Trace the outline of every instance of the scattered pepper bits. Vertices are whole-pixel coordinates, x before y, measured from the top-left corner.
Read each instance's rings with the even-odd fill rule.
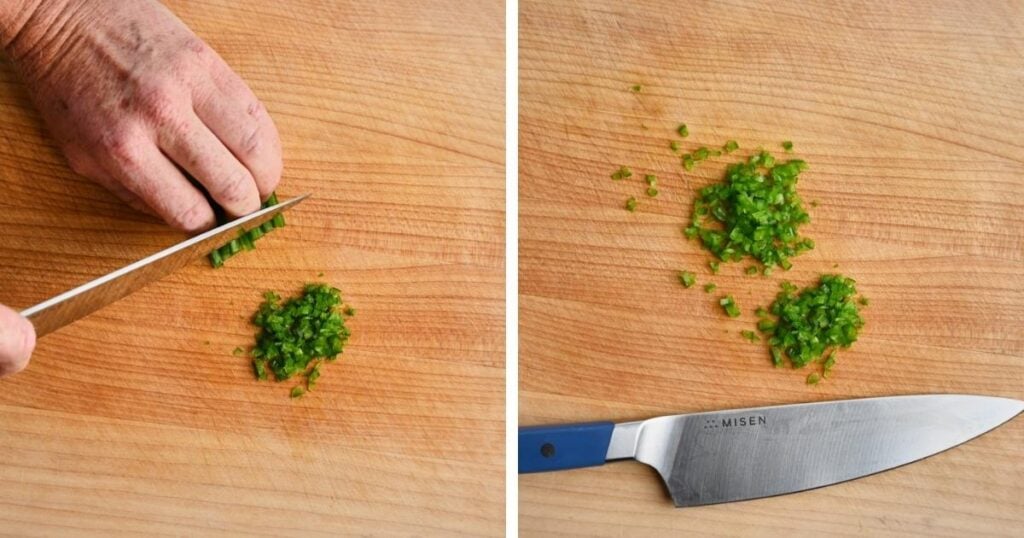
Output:
[[[647,194],[650,197],[656,197],[659,192],[657,188],[657,178],[654,174],[645,175],[645,181],[648,185]]]
[[[823,369],[822,376],[825,378],[829,378],[831,374],[831,371],[835,364],[836,360],[836,353],[837,353],[834,349],[828,356],[823,365]]]
[[[792,266],[790,258],[815,247],[813,240],[798,235],[798,227],[811,221],[796,190],[799,174],[808,167],[805,161],[796,159],[779,162],[768,151],[760,150],[746,160],[730,165],[722,181],[699,190],[689,225],[682,230],[688,239],[696,239],[718,258],[707,263],[713,275],[719,273],[720,261],[733,262],[749,256],[762,264],[748,266],[744,272],[749,275],[771,276],[775,265],[788,271]],[[821,362],[822,372],[811,372],[806,378],[807,385],[815,385],[831,376],[836,363],[837,349],[851,347],[864,323],[856,305],[869,305],[868,299],[862,296],[855,301],[855,281],[841,275],[822,275],[817,286],[808,287],[797,293],[797,287],[788,282],[781,283],[782,290],[769,309],[759,308],[754,312],[758,316],[757,329],[767,337],[772,363],[781,368],[787,358],[792,368],[801,368],[812,362]],[[685,170],[692,171],[699,162],[737,151],[740,145],[734,140],[727,140],[720,150],[703,146],[679,157]],[[741,312],[732,295],[719,297],[719,304],[729,318],[739,317]],[[696,284],[696,275],[689,271],[679,271],[677,275],[681,284],[688,289]],[[648,196],[657,196],[655,175],[645,175]],[[611,176],[616,180],[631,177],[631,171],[625,165]],[[753,343],[761,340],[753,330],[741,330],[740,335]],[[677,132],[682,139],[689,136],[687,124],[679,124]],[[785,153],[793,153],[793,143],[787,140],[780,143]],[[636,198],[630,197],[625,205],[628,210],[636,211]],[[680,149],[680,142],[670,139],[669,148],[676,154]],[[705,293],[712,293],[718,286],[709,282],[703,286]],[[632,91],[641,91],[638,84]]]
[[[731,295],[727,295],[718,301],[720,305],[728,316],[732,318],[738,317],[741,313],[732,296]]]
[[[307,375],[307,391],[313,391],[316,383],[321,374],[320,369],[324,361],[317,361]]]
[[[684,154],[681,158],[682,166],[683,164],[684,169],[688,171],[692,171],[695,165],[695,160],[691,154]]]
[[[620,180],[628,178],[632,176],[632,172],[628,167],[624,166],[620,166],[618,170],[611,174],[611,179],[616,180]]]

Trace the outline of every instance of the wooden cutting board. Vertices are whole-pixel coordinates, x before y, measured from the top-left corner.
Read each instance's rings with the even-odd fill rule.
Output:
[[[218,271],[200,262],[41,340],[28,370],[0,383],[0,529],[12,535],[368,535],[501,534],[504,524],[504,240],[504,13],[496,2],[247,1],[172,1],[167,4],[236,69],[267,105],[282,135],[286,163],[281,197],[312,191],[313,197],[287,214],[288,224]],[[123,206],[100,188],[69,172],[8,65],[0,63],[0,303],[22,308],[181,240],[183,236]],[[266,289],[293,294],[307,281],[325,281],[340,287],[356,310],[351,343],[337,362],[327,365],[316,392],[294,402],[287,397],[293,383],[256,383],[246,360],[232,355],[232,349],[252,343],[253,328],[247,321]]]
[[[1024,4],[1007,2],[555,2],[525,0],[520,3],[520,424],[608,419],[624,421],[671,413],[909,393],[978,393],[1024,399],[1024,67]],[[652,469],[631,462],[578,471],[520,476],[520,528],[524,535],[859,536],[1018,536],[1024,520],[1024,418],[1020,418],[959,448],[900,469],[817,491],[756,501],[676,510]],[[707,268],[708,255],[681,235],[697,187],[719,180],[730,158],[722,157],[685,174],[668,144],[680,122],[690,125],[684,151],[737,139],[745,155],[760,146],[781,153],[780,141],[793,140],[796,155],[810,163],[799,184],[813,221],[801,230],[818,243],[814,250],[795,259],[793,270],[762,278],[743,275],[746,264],[728,264],[713,278]],[[831,270],[849,275],[870,300],[863,335],[851,350],[840,352],[834,378],[812,388],[803,383],[807,372],[771,368],[765,344],[750,344],[738,334],[754,325],[753,309],[770,302],[784,278],[805,286]],[[734,295],[744,314],[728,320],[716,303],[721,292]],[[661,193],[655,200],[644,195],[643,173],[657,173]],[[699,285],[686,291],[675,279],[680,268],[697,272]],[[621,165],[633,167],[632,179],[614,183],[608,176]],[[636,214],[622,209],[629,195],[640,200]],[[713,295],[701,290],[711,280],[719,286]]]

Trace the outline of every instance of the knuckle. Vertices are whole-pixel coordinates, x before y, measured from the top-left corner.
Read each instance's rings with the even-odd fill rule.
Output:
[[[197,69],[202,69],[209,65],[215,56],[212,50],[202,39],[193,36],[181,41],[181,45],[173,52],[169,59],[168,71],[177,75],[187,82],[191,75],[195,73]]]
[[[219,191],[223,202],[227,204],[239,204],[251,197],[254,182],[251,176],[245,171],[237,171],[230,174],[220,187]]]
[[[201,55],[205,53],[207,49],[205,42],[197,37],[190,37],[184,41],[184,48],[190,51],[195,54]]]
[[[123,129],[115,129],[108,134],[103,136],[100,141],[100,145],[103,151],[116,163],[124,168],[130,169],[136,167],[140,161],[140,148],[137,141],[130,131]]]
[[[197,200],[192,203],[182,207],[172,212],[168,220],[170,225],[187,232],[192,232],[200,230],[206,225],[208,220],[207,209],[205,200]]]
[[[258,119],[266,114],[266,110],[262,103],[258,100],[253,100],[247,107],[247,111],[248,115]]]
[[[138,94],[138,104],[140,109],[145,116],[159,126],[166,127],[178,121],[178,111],[177,100],[173,98],[173,93],[168,89],[169,84],[162,82],[156,82],[141,89]]]
[[[247,156],[255,155],[263,146],[264,130],[257,122],[243,138],[241,148],[242,152]]]

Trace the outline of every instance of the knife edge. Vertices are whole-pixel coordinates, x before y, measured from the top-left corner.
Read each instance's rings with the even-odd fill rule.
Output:
[[[33,323],[38,338],[126,296],[150,283],[163,277],[209,251],[234,238],[236,232],[246,226],[255,227],[270,220],[280,213],[306,199],[311,194],[307,193],[244,216],[202,233],[39,303],[21,311],[21,315]]]

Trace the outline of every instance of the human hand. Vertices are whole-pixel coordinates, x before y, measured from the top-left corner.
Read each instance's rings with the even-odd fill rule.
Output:
[[[198,232],[215,224],[214,212],[200,190],[188,180],[182,170],[193,176],[231,217],[255,211],[276,187],[282,170],[281,149],[277,130],[261,102],[221,58],[156,0],[21,0],[22,8],[0,8],[0,42],[23,77],[42,116],[75,172],[96,181],[138,210],[156,214],[172,226],[188,232]]]
[[[0,377],[19,372],[27,366],[31,354],[35,346],[36,334],[33,325],[18,313],[5,306],[0,305]]]

